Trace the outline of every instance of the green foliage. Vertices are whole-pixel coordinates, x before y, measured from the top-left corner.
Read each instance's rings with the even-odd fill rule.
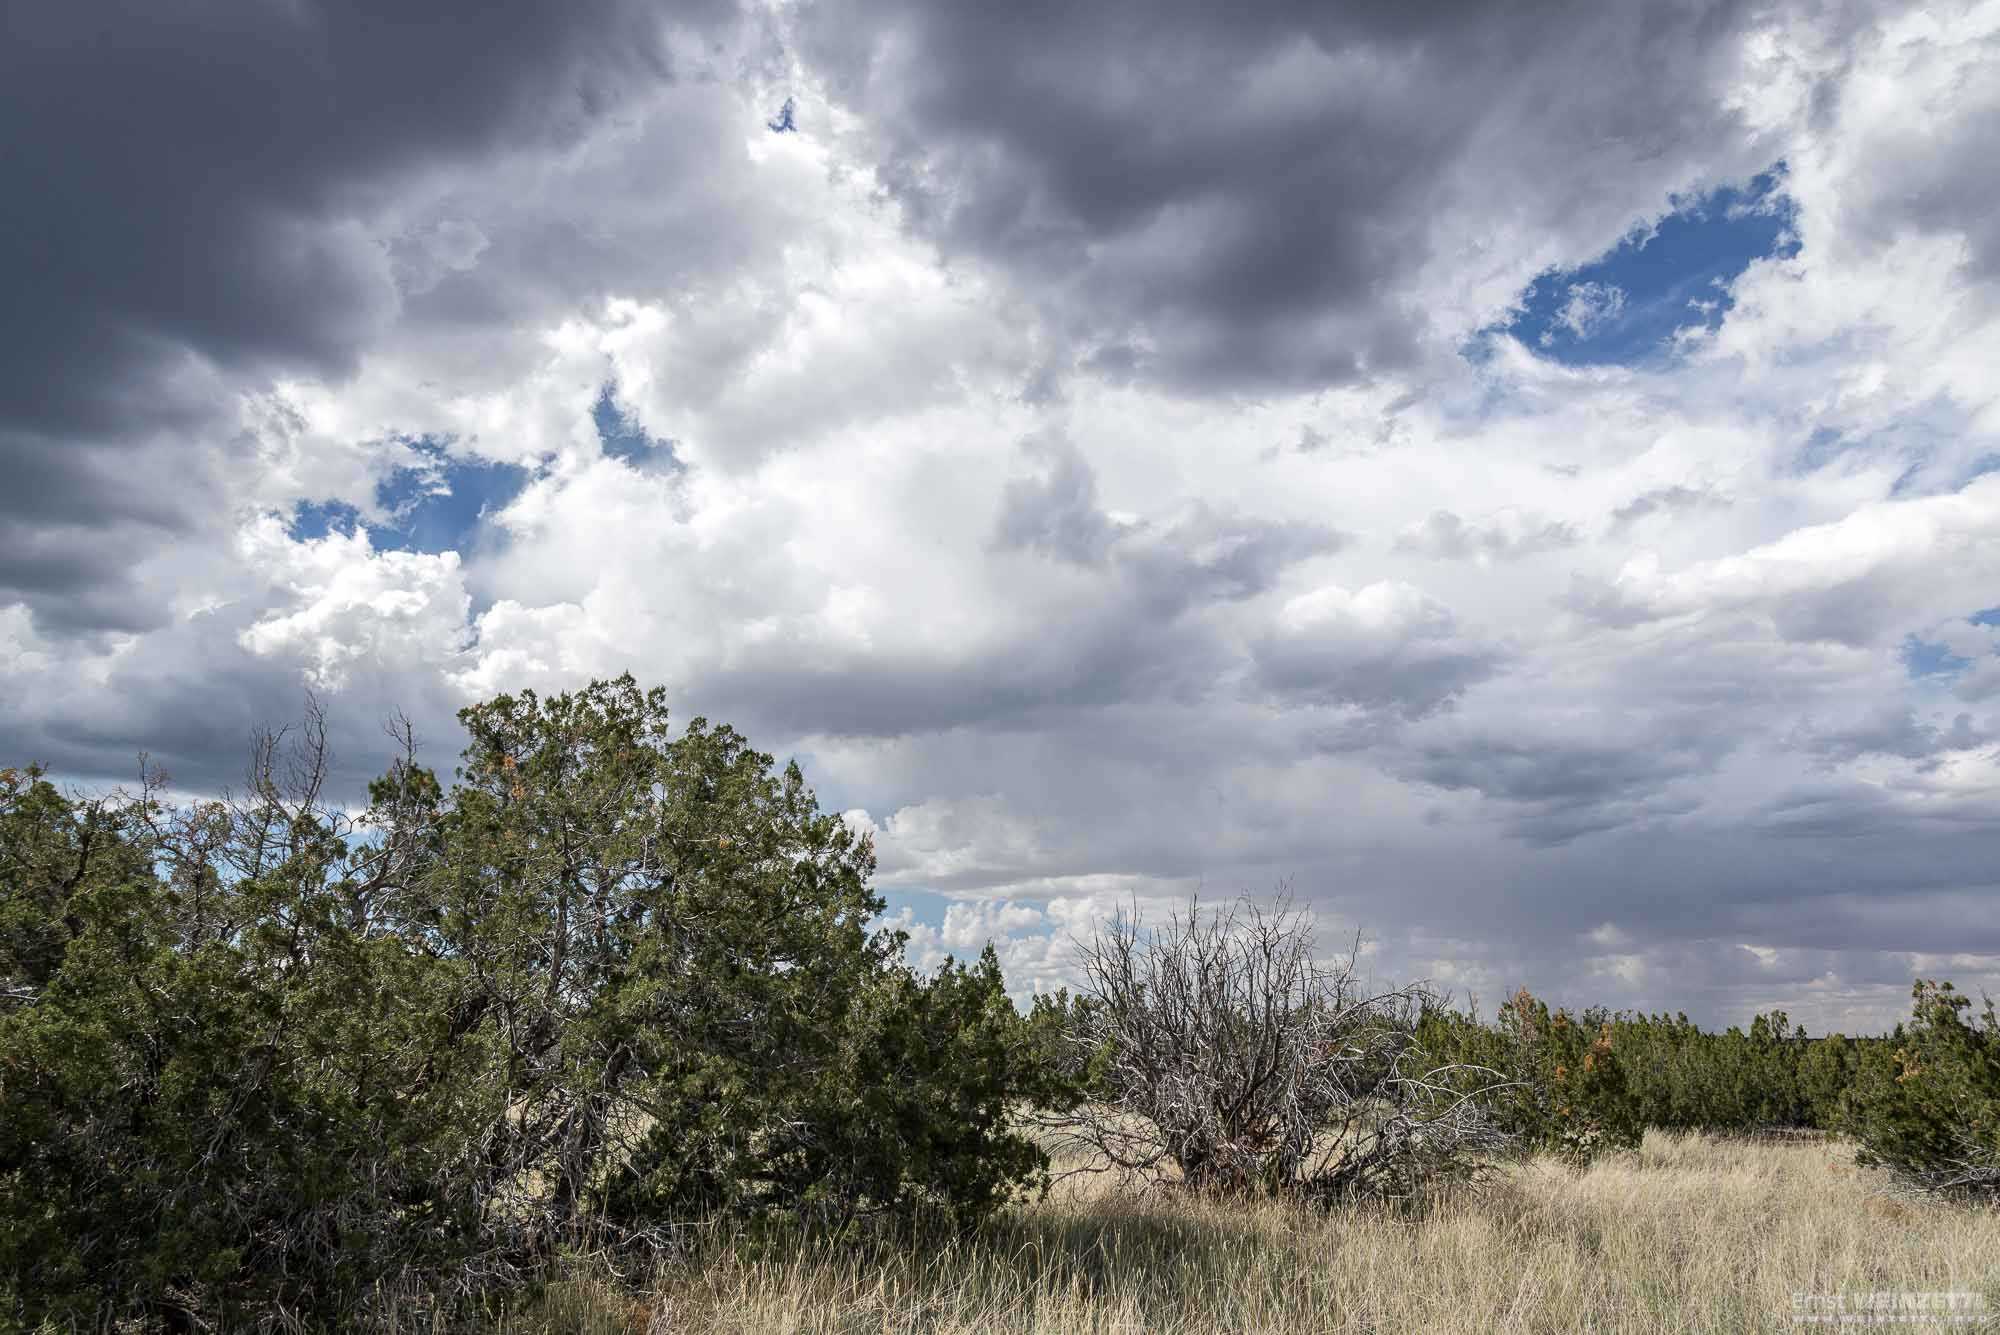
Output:
[[[874,929],[873,850],[834,814],[821,812],[801,775],[701,719],[672,735],[661,696],[624,679],[553,697],[503,696],[462,712],[471,743],[449,790],[404,747],[353,820],[322,798],[326,737],[316,714],[299,734],[261,738],[243,798],[176,808],[160,799],[157,775],[138,797],[71,798],[31,770],[0,773],[0,1327],[142,1318],[354,1326],[421,1292],[444,1302],[527,1277],[577,1239],[658,1240],[677,1225],[729,1216],[835,1228],[866,1218],[977,1220],[1046,1167],[1039,1150],[1007,1127],[1010,1106],[1048,1086],[992,955],[921,978],[902,963],[903,936]]]
[[[820,813],[795,766],[779,774],[733,730],[695,721],[679,739],[669,736],[660,693],[643,694],[627,679],[544,701],[507,695],[463,713],[472,741],[445,820],[441,865],[418,885],[450,951],[474,965],[457,1007],[495,1032],[510,1115],[496,1130],[492,1158],[512,1174],[550,1174],[549,1227],[560,1232],[603,1191],[624,1139],[645,1122],[723,1175],[712,1190],[694,1190],[698,1172],[670,1199],[691,1210],[792,1205],[809,1187],[762,1131],[767,1115],[781,1120],[837,1069],[867,985],[892,962],[901,942],[866,931],[881,903],[867,889],[873,852],[833,814]],[[753,1173],[767,1190],[747,1191]]]
[[[1844,1124],[1861,1144],[1860,1162],[1888,1168],[1912,1184],[1944,1195],[2000,1199],[2000,1019],[1990,998],[1975,1015],[1971,1000],[1948,984],[1920,979],[1913,987],[1913,1014],[1886,1042],[1867,1049],[1861,1057]]]
[[[135,1313],[161,1317],[196,1306],[220,1314],[281,1310],[298,1315],[352,1310],[369,1284],[436,1258],[461,1256],[472,1222],[466,1201],[451,1199],[453,1157],[474,1132],[454,1062],[437,1035],[438,976],[452,967],[356,927],[347,851],[333,825],[265,794],[233,813],[200,874],[174,858],[184,850],[154,799],[68,801],[35,776],[7,786],[0,823],[10,923],[35,913],[61,930],[26,933],[39,947],[6,960],[7,1006],[0,1029],[0,1317],[84,1324]],[[212,834],[213,811],[189,819]]]
[[[1487,1026],[1462,1013],[1434,1010],[1425,1017],[1420,1036],[1430,1052],[1447,1055],[1456,1063],[1500,1071],[1508,1083],[1498,1093],[1492,1113],[1496,1121],[1522,1149],[1553,1151],[1576,1163],[1586,1162],[1602,1150],[1636,1145],[1644,1128],[1629,1087],[1629,1073],[1607,1013],[1589,1010],[1580,1020],[1561,1010],[1553,1011],[1523,988],[1500,1007],[1495,1025]]]
[[[1064,1114],[1086,1100],[1107,1101],[1114,1097],[1109,1071],[1115,1053],[1102,1021],[1103,1002],[1097,997],[1064,989],[1036,996],[1024,1023],[1023,1040],[1030,1050],[1030,1064],[1041,1083],[1037,1108]]]
[[[1858,1079],[1859,1068],[1867,1052],[1880,1045],[1881,1040],[1854,1039],[1835,1034],[1821,1039],[1804,1041],[1804,1051],[1797,1064],[1797,1096],[1803,1109],[1803,1125],[1826,1130],[1840,1130],[1846,1127],[1850,1094]]]
[[[1756,1016],[1748,1030],[1703,1031],[1685,1016],[1647,1015],[1590,1010],[1575,1018],[1521,991],[1502,1006],[1492,1025],[1458,1011],[1438,1011],[1425,1018],[1425,1042],[1432,1050],[1504,1072],[1515,1083],[1496,1113],[1524,1148],[1553,1151],[1581,1164],[1605,1150],[1635,1145],[1645,1129],[1746,1133],[1798,1129],[1840,1129],[1857,1066],[1882,1041],[1805,1037],[1782,1012]]]
[[[1042,1176],[1047,1160],[1031,1142],[1008,1131],[1010,1105],[1037,1090],[1041,1071],[1022,1042],[1022,1021],[1006,996],[997,961],[989,949],[973,967],[949,962],[928,979],[902,967],[885,968],[859,985],[832,1042],[775,1079],[760,1079],[756,1066],[715,1059],[677,1068],[658,1105],[664,1115],[610,1180],[606,1214],[625,1228],[721,1215],[793,1222],[837,1232],[868,1215],[888,1215],[905,1222],[969,1223],[981,1219],[1018,1187]]]

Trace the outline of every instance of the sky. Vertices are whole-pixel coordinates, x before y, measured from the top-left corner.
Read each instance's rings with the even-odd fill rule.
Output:
[[[401,709],[448,772],[464,703],[627,672],[803,766],[824,803],[876,838],[881,887],[919,960],[995,944],[1019,996],[1070,982],[1071,942],[1114,908],[1289,891],[1332,946],[1360,935],[1367,971],[1497,1003],[1510,990],[1734,1023],[1779,1006],[1816,1033],[1892,1023],[1916,975],[2000,988],[2000,76],[2000,4],[1581,0],[1537,4],[886,0],[492,0],[5,4],[0,133],[9,205],[0,227],[0,756],[94,786],[130,781],[143,750],[192,793],[239,779],[251,730],[325,703],[347,792],[388,759],[381,720]]]

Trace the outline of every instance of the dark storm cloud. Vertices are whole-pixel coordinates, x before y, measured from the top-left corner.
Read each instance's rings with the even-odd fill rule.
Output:
[[[0,594],[28,598],[45,625],[54,599],[105,573],[89,559],[62,556],[63,536],[42,529],[77,513],[194,529],[205,498],[191,479],[176,492],[138,491],[115,481],[118,464],[79,463],[87,451],[128,450],[166,430],[210,443],[231,433],[228,372],[341,375],[396,312],[401,298],[388,256],[368,224],[412,174],[475,155],[563,141],[606,112],[633,83],[670,76],[660,11],[632,0],[406,5],[361,2],[238,5],[211,1],[165,6],[134,3],[9,4],[0,56],[0,173],[9,197],[0,226],[0,267],[9,287],[0,311],[0,450],[17,485],[0,490],[0,523],[11,535],[0,557]],[[676,6],[672,20],[706,25],[727,19],[726,0]]]
[[[961,729],[996,732],[1079,727],[1091,713],[1130,702],[1202,696],[1228,664],[1223,648],[1205,627],[1151,617],[1128,601],[1094,606],[1073,615],[1044,617],[1018,637],[950,657],[920,658],[877,654],[836,657],[827,654],[715,664],[692,681],[688,692],[705,712],[739,721],[765,734],[895,738]]]
[[[11,199],[3,260],[13,286],[3,328],[9,352],[0,400],[14,424],[75,429],[118,427],[101,386],[167,343],[224,363],[247,360],[339,368],[390,301],[373,245],[343,227],[397,171],[574,132],[610,106],[629,80],[667,74],[655,8],[617,0],[411,5],[302,2],[282,5],[12,5],[0,81],[0,132],[10,175],[26,188]]]
[[[1865,838],[1807,841],[1696,816],[1606,830],[1584,840],[1547,842],[1515,852],[1496,847],[1472,867],[1454,867],[1449,858],[1424,868],[1423,912],[1403,915],[1419,925],[1449,922],[1460,952],[1477,957],[1486,941],[1498,942],[1505,982],[1532,980],[1573,1002],[1642,1004],[1745,1019],[1754,1005],[1738,1011],[1729,984],[1784,984],[1834,968],[1848,985],[1881,985],[1906,992],[1912,969],[1905,953],[2000,953],[2000,929],[1989,924],[1991,827],[1932,828],[1916,818],[1886,819]],[[1649,977],[1634,990],[1610,977],[1578,977],[1578,956],[1630,954],[1647,962]],[[1782,947],[1777,960],[1750,968],[1757,956],[1739,957],[1740,942]],[[1805,1000],[1791,987],[1779,986],[1756,1005]],[[1619,929],[1595,941],[1579,939],[1606,923]],[[1797,953],[1831,955],[1805,971]],[[1892,994],[1875,1019],[1896,1014],[1899,998]]]
[[[134,573],[138,561],[187,526],[186,496],[213,484],[206,458],[170,459],[136,446],[101,446],[41,434],[11,433],[0,427],[0,464],[5,470],[5,485],[0,487],[0,607],[16,599],[26,604],[43,632],[57,634],[139,630],[158,624],[165,614],[162,595]]]
[[[159,623],[163,610],[127,582],[128,552],[151,541],[153,534],[132,525],[113,522],[90,525],[13,524],[0,531],[0,592],[21,595],[44,633],[98,630],[141,630]]]
[[[1425,310],[1410,281],[1441,247],[1479,246],[1495,223],[1602,247],[1700,168],[1743,170],[1748,133],[1720,96],[1757,6],[1732,0],[1669,4],[1313,4],[1284,0],[1217,6],[1185,0],[1109,0],[1105,3],[937,4],[924,0],[818,0],[800,20],[807,61],[874,124],[885,179],[917,227],[953,252],[987,256],[1040,286],[1083,344],[1117,349],[1119,372],[1196,388],[1318,387],[1412,364],[1427,333]],[[1476,206],[1493,221],[1446,240],[1438,220]]]
[[[1712,767],[1719,748],[1688,742],[1675,746],[1668,737],[1624,737],[1613,740],[1507,737],[1475,732],[1420,741],[1397,765],[1406,778],[1447,790],[1472,790],[1505,804],[1509,829],[1530,844],[1553,845],[1654,817],[1682,813],[1688,805],[1664,795],[1673,782]]]

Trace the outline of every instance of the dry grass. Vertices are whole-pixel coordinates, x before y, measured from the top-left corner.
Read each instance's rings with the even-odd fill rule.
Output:
[[[1316,1216],[1269,1203],[1233,1204],[1139,1195],[1101,1176],[1074,1179],[978,1238],[922,1251],[870,1256],[807,1246],[755,1257],[724,1250],[659,1277],[653,1294],[638,1300],[589,1283],[567,1286],[526,1330],[589,1331],[1033,1333],[1190,1332],[1647,1332],[1796,1330],[1793,1295],[1897,1290],[1974,1292],[2000,1315],[2000,1214],[1894,1198],[1838,1144],[1758,1143],[1652,1134],[1639,1152],[1609,1157],[1580,1175],[1547,1161],[1509,1170],[1477,1194],[1443,1202],[1416,1216],[1361,1209]]]

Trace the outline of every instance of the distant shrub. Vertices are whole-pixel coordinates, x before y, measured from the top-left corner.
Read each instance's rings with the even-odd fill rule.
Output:
[[[1798,1065],[1798,1092],[1804,1110],[1803,1125],[1813,1128],[1835,1131],[1845,1125],[1850,1092],[1858,1080],[1858,1071],[1866,1053],[1872,1048],[1881,1045],[1882,1040],[1850,1038],[1837,1033],[1826,1037],[1807,1041]]]
[[[1603,1012],[1588,1012],[1579,1020],[1563,1010],[1553,1011],[1523,988],[1500,1007],[1495,1024],[1483,1024],[1474,1016],[1434,1007],[1423,1025],[1431,1051],[1450,1053],[1457,1061],[1499,1071],[1505,1078],[1492,1103],[1492,1117],[1518,1150],[1552,1152],[1579,1166],[1606,1150],[1636,1145],[1643,1130],[1629,1085],[1629,1078],[1611,1018]]]
[[[1684,1016],[1646,1015],[1591,1009],[1575,1017],[1522,991],[1502,1005],[1492,1023],[1458,1010],[1436,1009],[1425,1021],[1426,1047],[1502,1071],[1511,1083],[1494,1105],[1494,1115],[1522,1149],[1553,1152],[1580,1166],[1607,1150],[1632,1147],[1647,1128],[1747,1135],[1805,1129],[1830,1130],[1842,1125],[1854,1073],[1866,1054],[1883,1046],[1881,1039],[1808,1038],[1781,1012],[1757,1016],[1747,1030],[1704,1031]]]

